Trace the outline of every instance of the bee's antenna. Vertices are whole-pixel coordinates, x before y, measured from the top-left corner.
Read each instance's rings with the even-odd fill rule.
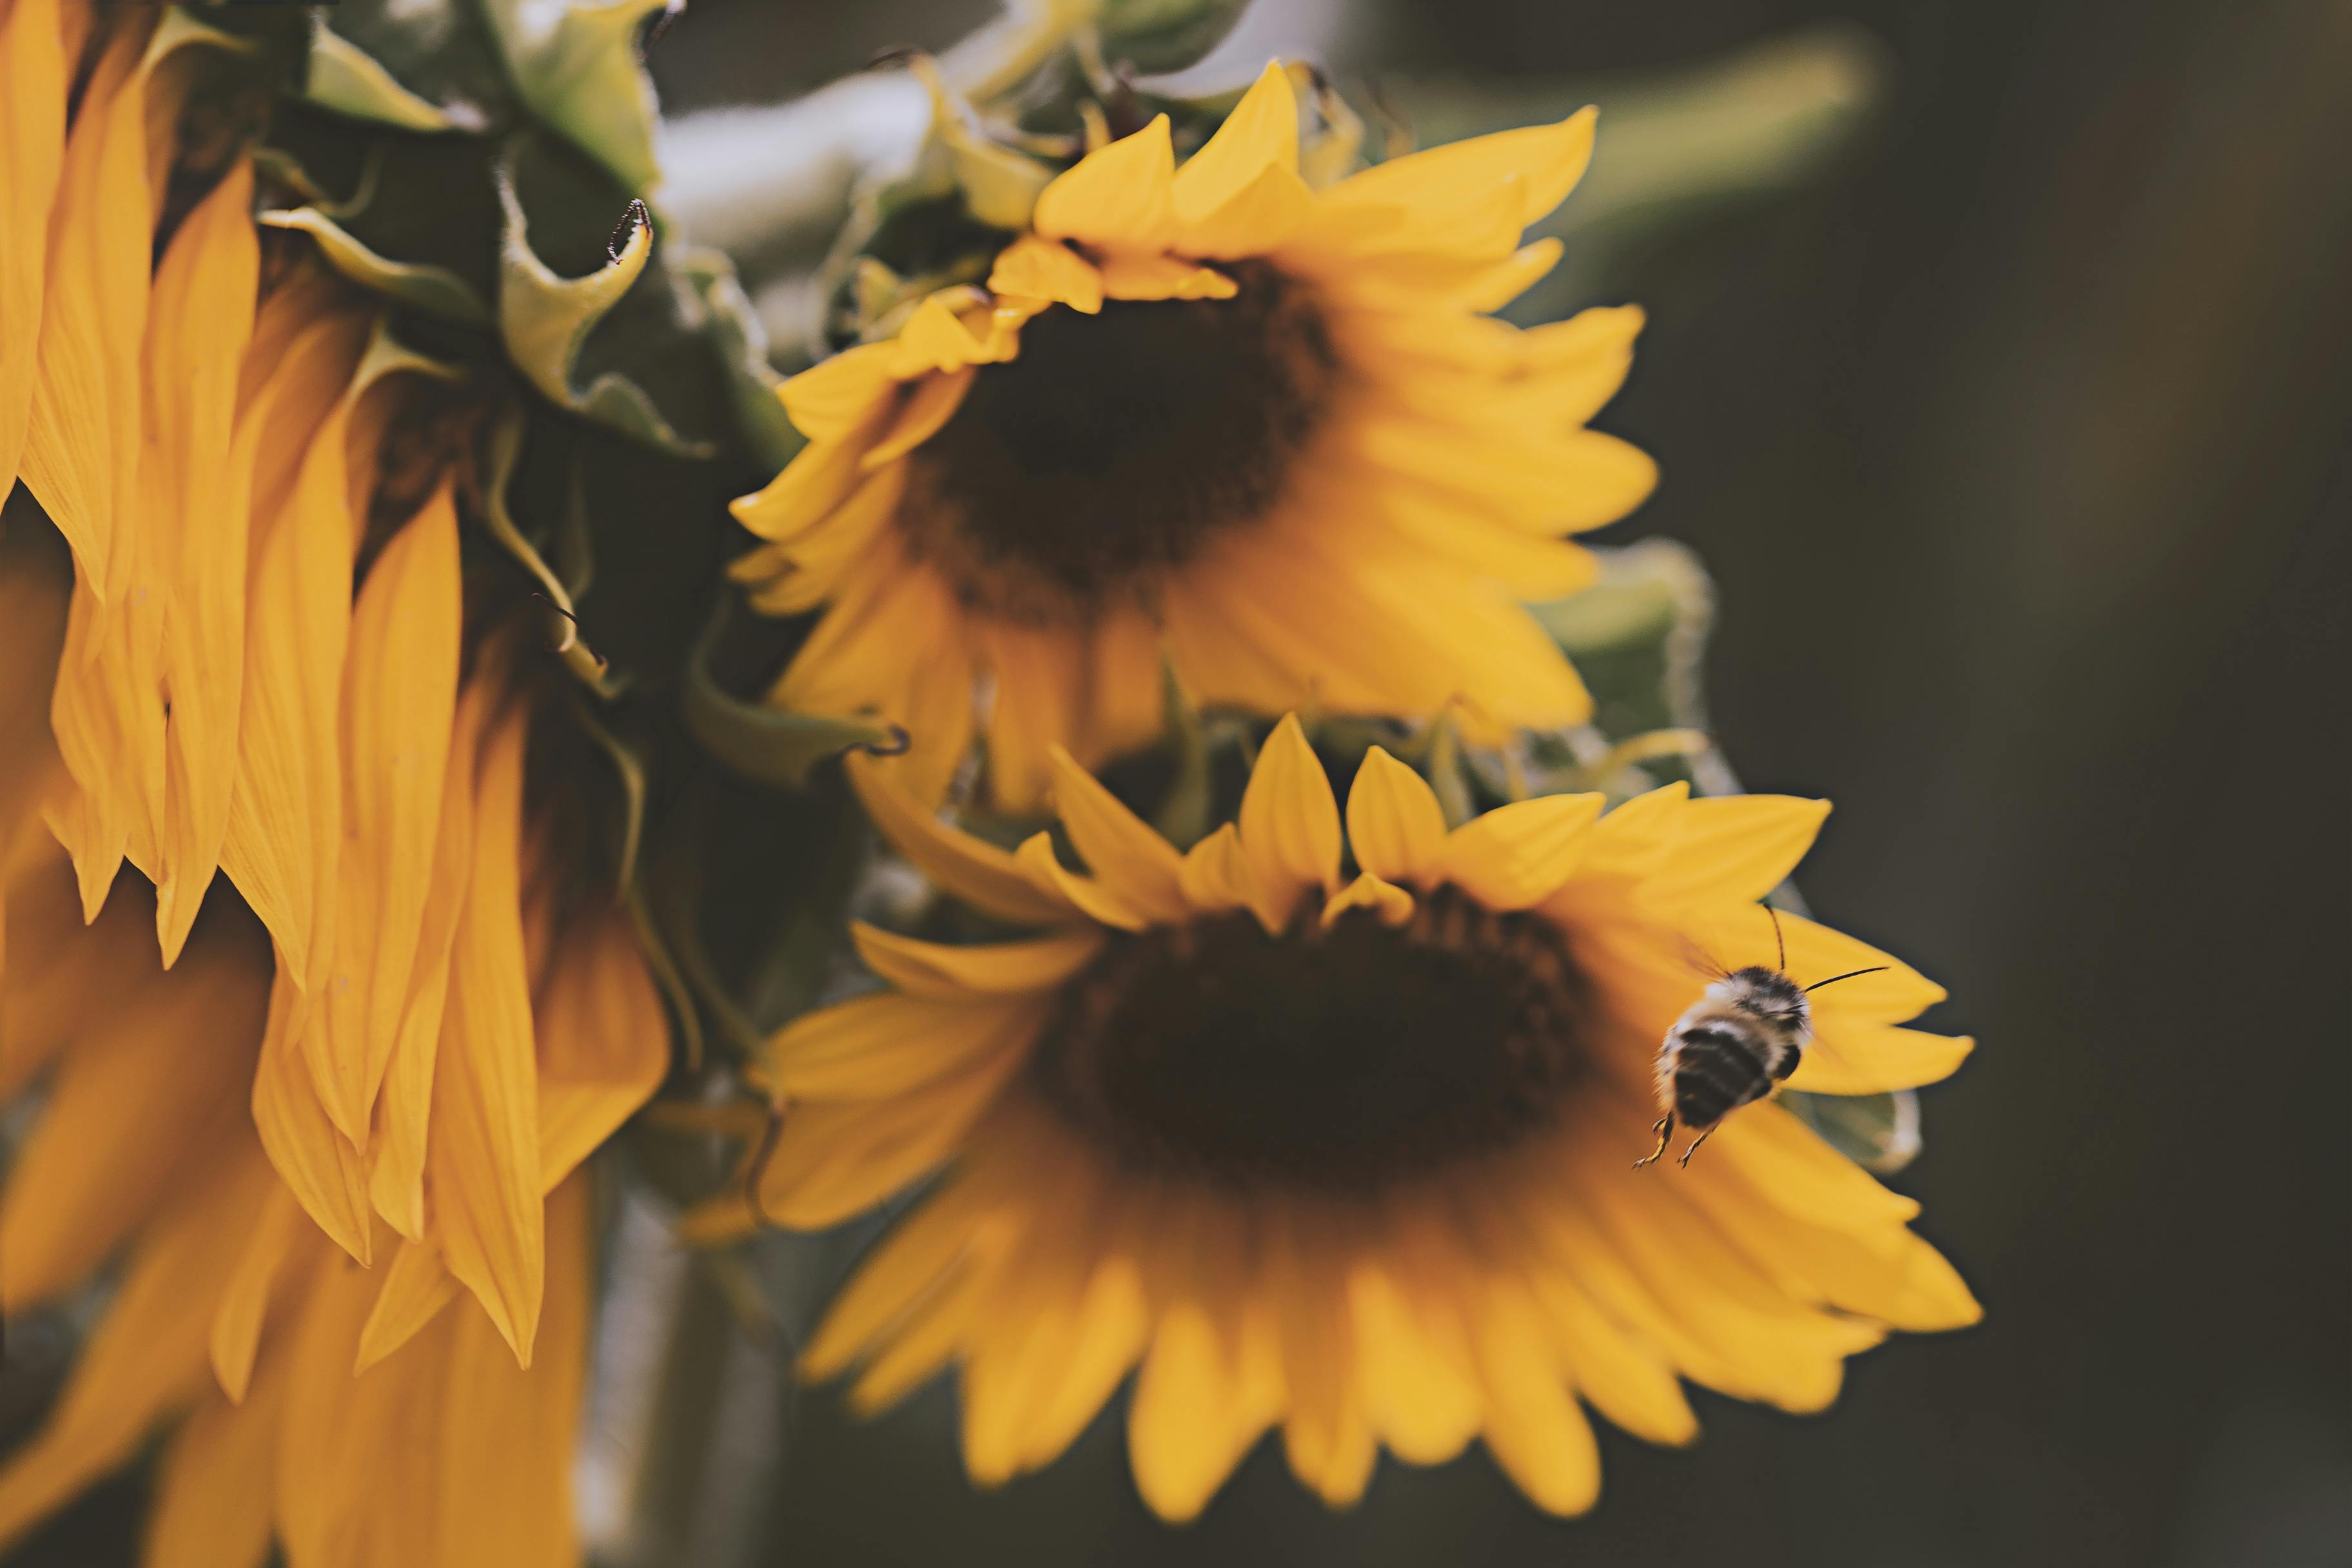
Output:
[[[1802,988],[1808,993],[1835,983],[1870,973],[1883,972],[1892,966],[1881,965],[1848,972],[1814,984]]]
[[[1779,921],[1777,909],[1766,903],[1766,908],[1775,931],[1779,970],[1785,973],[1787,967],[1784,932]]]

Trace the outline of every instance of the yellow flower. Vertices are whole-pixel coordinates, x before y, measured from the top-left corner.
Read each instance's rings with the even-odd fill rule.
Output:
[[[151,273],[161,203],[150,155],[167,153],[185,73],[155,68],[178,46],[153,9],[0,0],[0,192],[16,240],[0,248],[0,486],[24,479],[0,544],[0,867],[5,869],[3,1100],[45,1078],[46,1100],[0,1191],[0,1314],[63,1300],[119,1257],[123,1273],[47,1425],[0,1466],[0,1543],[172,1426],[151,1534],[157,1561],[257,1559],[273,1535],[294,1568],[356,1562],[505,1564],[572,1562],[568,1462],[585,1361],[587,1213],[581,1162],[651,1094],[667,1067],[667,1023],[625,912],[573,885],[579,855],[526,789],[535,699],[490,596],[465,593],[450,453],[435,445],[421,369],[292,238],[264,257],[249,161],[234,162],[171,229]],[[85,52],[96,58],[68,121],[66,84]]]
[[[831,606],[772,695],[790,710],[878,713],[913,732],[913,788],[937,799],[970,740],[975,679],[993,687],[985,738],[996,798],[1021,805],[1044,792],[1055,743],[1091,764],[1159,731],[1164,658],[1197,700],[1270,712],[1303,703],[1353,713],[1429,713],[1454,701],[1481,731],[1581,721],[1590,704],[1571,668],[1517,603],[1571,592],[1590,580],[1589,557],[1556,536],[1621,518],[1650,491],[1654,465],[1624,442],[1582,427],[1624,378],[1640,312],[1616,308],[1523,332],[1487,317],[1552,264],[1557,241],[1519,247],[1522,230],[1566,196],[1591,153],[1592,114],[1401,157],[1317,192],[1298,176],[1297,113],[1288,76],[1271,66],[1223,128],[1179,169],[1165,118],[1089,155],[1045,189],[1027,233],[997,256],[987,285],[928,297],[889,340],[854,347],[785,384],[782,401],[811,445],[763,491],[736,503],[737,517],[768,543],[736,564],[759,607],[780,615]]]
[[[1011,855],[943,826],[878,763],[853,764],[877,822],[940,885],[991,916],[1054,929],[1003,946],[944,946],[858,927],[861,952],[891,988],[803,1016],[775,1037],[765,1070],[784,1118],[758,1190],[762,1213],[796,1227],[835,1224],[944,1164],[948,1173],[845,1288],[804,1358],[818,1376],[864,1363],[852,1402],[882,1407],[951,1362],[961,1367],[967,1468],[988,1483],[1051,1461],[1139,1363],[1128,1440],[1142,1495],[1165,1518],[1192,1516],[1265,1429],[1279,1425],[1295,1473],[1335,1506],[1360,1495],[1381,1444],[1410,1463],[1439,1463],[1478,1436],[1535,1503],[1564,1514],[1591,1505],[1599,1479],[1584,1404],[1643,1438],[1679,1445],[1696,1432],[1678,1379],[1802,1412],[1832,1403],[1845,1358],[1895,1330],[1939,1330],[1974,1321],[1979,1309],[1946,1261],[1906,1228],[1916,1211],[1769,1101],[1736,1111],[1687,1169],[1633,1169],[1648,1147],[1660,1038],[1702,984],[1684,955],[1693,943],[1728,964],[1773,961],[1776,936],[1759,899],[1791,871],[1825,812],[1818,802],[1654,791],[1601,816],[1598,795],[1537,797],[1448,830],[1421,776],[1376,747],[1365,757],[1342,813],[1295,719],[1283,721],[1254,770],[1237,820],[1181,856],[1063,752],[1054,784],[1062,825],[1092,874],[1066,869],[1043,833]],[[1817,1036],[1790,1085],[1828,1093],[1871,1093],[1945,1077],[1969,1044],[1896,1027],[1944,994],[1902,963],[1811,921],[1782,915],[1790,970],[1801,979],[1887,965],[1818,996]]]

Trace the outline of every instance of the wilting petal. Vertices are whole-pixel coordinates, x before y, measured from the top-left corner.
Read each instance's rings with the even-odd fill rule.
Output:
[[[63,51],[58,0],[16,0],[0,13],[0,209],[25,231],[23,239],[0,247],[0,487],[13,486],[23,449],[37,380],[48,247],[44,242],[64,155],[70,68]]]
[[[252,1098],[254,1122],[269,1160],[310,1217],[352,1257],[365,1264],[372,1253],[365,1168],[356,1150],[332,1123],[318,1096],[313,1077],[302,1058],[298,1035],[306,1026],[311,1002],[293,985],[281,961],[272,988]]]
[[[519,709],[498,717],[484,742],[476,786],[472,863],[466,900],[454,940],[441,1044],[433,1076],[427,1165],[438,1229],[451,1271],[476,1294],[522,1364],[529,1366],[543,1289],[544,1267],[534,1029],[520,911],[521,806],[528,714]]]
[[[621,1126],[658,1088],[671,1063],[667,1016],[626,913],[613,910],[564,934],[541,994],[536,1015],[540,1073],[540,1164],[542,1188],[552,1189]]]

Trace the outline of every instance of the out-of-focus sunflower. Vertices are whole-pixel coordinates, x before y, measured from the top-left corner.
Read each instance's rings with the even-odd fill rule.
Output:
[[[0,545],[0,862],[6,869],[0,1097],[42,1081],[47,1095],[0,1190],[0,1310],[14,1315],[68,1299],[119,1258],[122,1275],[46,1426],[0,1467],[0,1542],[9,1539],[174,1424],[151,1522],[151,1561],[260,1562],[274,1537],[290,1565],[573,1562],[569,1469],[589,1318],[583,1158],[651,1094],[668,1065],[667,1026],[627,916],[588,872],[576,791],[532,784],[548,709],[515,631],[517,591],[463,567],[457,495],[484,408],[442,369],[393,346],[365,298],[315,264],[309,240],[257,232],[251,161],[191,169],[175,137],[188,42],[221,43],[173,12],[16,0],[0,9],[0,164],[15,232],[47,237],[0,253],[0,478],[23,480]],[[68,122],[66,85],[85,52],[96,57]]]
[[[1696,1431],[1678,1379],[1803,1412],[1834,1399],[1844,1358],[1895,1330],[1950,1329],[1979,1312],[1952,1268],[1906,1226],[1916,1212],[1772,1102],[1737,1111],[1686,1170],[1633,1168],[1649,1144],[1653,1068],[1663,1034],[1697,993],[1691,944],[1732,963],[1772,960],[1776,936],[1759,900],[1797,864],[1824,815],[1820,803],[1777,797],[1694,798],[1672,785],[1601,814],[1599,795],[1543,796],[1496,809],[1450,832],[1424,780],[1376,747],[1355,777],[1345,817],[1295,718],[1267,742],[1233,824],[1181,855],[1063,752],[1054,758],[1060,822],[1092,875],[1065,868],[1045,833],[1009,854],[941,824],[880,763],[856,763],[862,792],[889,837],[944,889],[994,918],[1055,929],[1005,945],[945,946],[859,927],[859,949],[891,988],[803,1016],[776,1037],[765,1069],[784,1121],[758,1184],[759,1209],[792,1226],[832,1225],[946,1164],[949,1172],[845,1288],[804,1358],[816,1375],[865,1363],[852,1402],[883,1407],[951,1362],[961,1369],[964,1457],[974,1479],[995,1482],[1053,1459],[1139,1363],[1128,1439],[1141,1493],[1166,1518],[1192,1516],[1265,1429],[1279,1425],[1296,1474],[1335,1505],[1361,1493],[1381,1445],[1416,1464],[1444,1461],[1476,1436],[1542,1508],[1572,1514],[1594,1500],[1598,1456],[1580,1401],[1638,1436],[1681,1444]],[[1969,1044],[1897,1027],[1944,994],[1902,963],[1809,921],[1782,915],[1790,970],[1801,979],[1886,965],[1818,997],[1817,1039],[1790,1084],[1836,1095],[1914,1086],[1948,1074]],[[748,1218],[738,1208],[705,1216],[714,1230]]]
[[[1453,701],[1477,729],[1580,722],[1590,703],[1571,668],[1517,602],[1570,593],[1590,580],[1589,557],[1557,536],[1617,520],[1649,493],[1655,470],[1642,452],[1583,426],[1622,384],[1641,316],[1628,307],[1522,331],[1487,317],[1551,266],[1557,241],[1520,247],[1522,230],[1565,197],[1590,157],[1592,114],[1402,156],[1317,191],[1299,175],[1298,112],[1286,72],[1271,66],[1219,131],[1178,168],[1165,116],[1085,157],[1043,190],[1031,228],[997,254],[986,285],[930,294],[884,340],[849,348],[785,384],[783,405],[811,443],[768,489],[736,504],[737,517],[768,543],[736,564],[762,610],[828,612],[772,693],[785,709],[878,714],[912,731],[915,790],[936,799],[971,738],[975,679],[992,684],[985,737],[996,798],[1020,805],[1044,792],[1055,743],[1091,763],[1155,735],[1162,720],[1162,658],[1197,700],[1267,712],[1310,701],[1329,711],[1428,714]]]

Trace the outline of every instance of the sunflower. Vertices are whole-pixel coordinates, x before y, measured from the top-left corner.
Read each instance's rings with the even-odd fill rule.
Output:
[[[1354,713],[1431,713],[1452,702],[1480,731],[1580,722],[1591,704],[1573,670],[1518,603],[1572,592],[1591,579],[1590,557],[1557,537],[1621,518],[1653,488],[1654,464],[1622,440],[1582,427],[1624,379],[1640,311],[1603,308],[1524,332],[1486,316],[1543,274],[1559,246],[1519,240],[1578,181],[1592,147],[1593,112],[1399,158],[1315,191],[1298,174],[1297,108],[1286,72],[1271,65],[1219,131],[1179,168],[1166,116],[1089,154],[1043,190],[1030,228],[995,256],[985,290],[964,286],[928,296],[888,339],[850,348],[785,384],[782,403],[810,444],[765,490],[736,502],[736,516],[766,543],[736,563],[756,605],[778,616],[829,607],[771,695],[787,710],[876,713],[911,730],[917,794],[937,799],[971,739],[976,680],[993,691],[985,736],[995,798],[1021,805],[1044,793],[1056,743],[1090,765],[1159,732],[1165,663],[1196,700],[1271,713],[1297,704]]]
[[[1498,808],[1448,832],[1429,785],[1379,747],[1366,754],[1342,813],[1295,717],[1273,731],[1233,824],[1180,855],[1066,754],[1053,757],[1060,823],[1092,874],[1067,869],[1044,833],[1008,854],[941,824],[883,763],[857,763],[861,789],[885,833],[945,889],[993,918],[1051,929],[1003,945],[945,946],[859,926],[859,951],[889,988],[802,1017],[775,1037],[764,1069],[784,1120],[757,1185],[757,1209],[779,1224],[823,1227],[947,1167],[835,1300],[803,1362],[819,1377],[863,1363],[851,1402],[874,1411],[953,1362],[961,1370],[966,1467],[990,1483],[1051,1461],[1139,1363],[1128,1425],[1132,1468],[1145,1500],[1171,1521],[1195,1515],[1260,1434],[1278,1424],[1295,1473],[1335,1506],[1360,1496],[1381,1444],[1410,1463],[1439,1463],[1478,1436],[1534,1502],[1564,1515],[1591,1505],[1599,1468],[1582,1403],[1642,1438],[1680,1445],[1696,1433],[1680,1379],[1798,1412],[1831,1404],[1846,1358],[1895,1330],[1951,1329],[1979,1313],[1950,1266],[1906,1227],[1916,1208],[1836,1153],[1778,1103],[1735,1113],[1686,1170],[1633,1168],[1649,1145],[1654,1067],[1663,1034],[1697,994],[1691,945],[1730,963],[1770,961],[1777,939],[1760,898],[1791,871],[1825,813],[1821,803],[1775,797],[1692,799],[1675,784],[1601,813],[1599,795],[1543,796]],[[1789,969],[1801,978],[1886,966],[1819,996],[1817,1033],[1791,1087],[1847,1095],[1921,1084],[1948,1075],[1969,1044],[1897,1027],[1944,993],[1900,962],[1807,920],[1781,915]]]
[[[153,1561],[260,1562],[273,1535],[289,1564],[560,1563],[572,1559],[567,1458],[585,1363],[587,1207],[581,1161],[650,1095],[668,1067],[667,1026],[626,912],[583,877],[578,826],[537,769],[547,707],[496,587],[464,572],[457,499],[469,405],[434,395],[447,373],[395,347],[364,301],[288,236],[262,244],[248,157],[198,170],[171,139],[192,31],[150,9],[12,0],[0,5],[0,161],[13,225],[47,242],[0,247],[0,472],[13,489],[0,554],[0,868],[5,871],[0,1099],[43,1090],[0,1193],[0,1313],[65,1303],[118,1263],[121,1277],[49,1421],[0,1466],[0,1542],[172,1427],[149,1543]],[[91,59],[68,119],[67,83]]]

